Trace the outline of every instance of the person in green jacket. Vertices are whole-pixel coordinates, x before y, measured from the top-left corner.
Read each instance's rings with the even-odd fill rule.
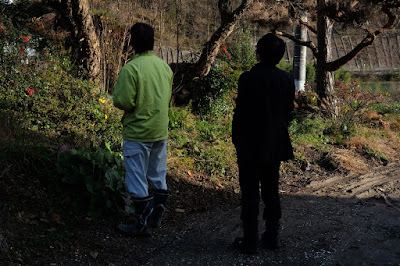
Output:
[[[124,111],[122,120],[123,126],[123,148],[124,163],[126,170],[125,183],[127,191],[133,196],[133,202],[137,219],[133,224],[118,224],[118,229],[123,232],[135,236],[150,236],[148,224],[158,228],[161,224],[161,220],[166,204],[168,193],[166,181],[167,163],[167,148],[168,126],[169,121],[168,110],[172,91],[173,73],[167,63],[155,55],[153,50],[154,44],[154,31],[151,26],[143,23],[136,23],[131,29],[131,44],[136,54],[120,71],[113,94],[114,106]],[[152,189],[149,194],[149,185]]]

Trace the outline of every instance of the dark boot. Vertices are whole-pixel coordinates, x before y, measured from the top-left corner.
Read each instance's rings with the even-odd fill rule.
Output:
[[[238,237],[234,240],[233,244],[234,248],[238,250],[240,253],[247,254],[256,254],[259,252],[258,248],[257,241],[253,241],[249,240],[244,237]]]
[[[167,190],[163,190],[159,189],[161,190],[153,190],[154,202],[154,207],[152,215],[150,217],[150,223],[153,228],[157,228],[161,226],[162,218],[164,212],[166,208],[167,200],[169,196],[169,194]]]
[[[262,244],[264,248],[272,250],[280,249],[281,247],[281,243],[279,235],[279,231],[280,227],[279,220],[274,220],[276,221],[266,221],[266,230],[262,235]]]
[[[244,235],[243,237],[239,237],[235,239],[233,245],[240,253],[251,254],[257,254],[258,252],[258,221],[253,221],[251,222],[243,222],[243,231]]]
[[[129,235],[139,237],[145,237],[152,236],[147,227],[148,219],[153,211],[153,197],[146,197],[144,198],[133,198],[133,202],[135,210],[136,222],[129,224],[119,224],[118,229],[122,232]]]

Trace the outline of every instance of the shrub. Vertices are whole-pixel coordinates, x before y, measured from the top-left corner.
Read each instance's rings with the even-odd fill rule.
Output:
[[[326,143],[328,140],[326,132],[332,125],[332,121],[330,121],[318,114],[310,114],[309,116],[301,118],[296,118],[290,123],[289,128],[289,132],[292,137],[293,144],[297,144],[303,142],[311,144],[318,143]]]
[[[125,171],[123,167],[123,159],[121,154],[116,152],[112,152],[109,143],[104,150],[98,147],[93,147],[89,149],[85,149],[73,150],[69,153],[59,153],[57,168],[59,174],[62,178],[62,182],[65,184],[63,192],[66,198],[63,202],[68,202],[69,204],[76,213],[91,216],[98,216],[106,214],[110,214],[119,215],[132,212],[131,206],[124,203],[124,197],[128,202],[129,195],[124,188],[124,179]]]
[[[400,115],[400,104],[399,102],[395,102],[393,103],[378,103],[372,104],[371,108],[381,114],[395,114]]]
[[[232,144],[229,144],[225,142],[217,142],[210,145],[204,145],[199,148],[197,153],[196,160],[196,169],[202,171],[211,176],[228,177],[237,176],[236,163],[236,157],[235,150]]]
[[[193,130],[194,124],[194,117],[193,117],[191,104],[188,104],[186,107],[182,108],[171,105],[169,109],[169,128],[170,130],[177,129],[183,129],[189,131]]]
[[[316,76],[316,72],[314,64],[311,62],[307,62],[306,65],[306,82],[310,83],[315,81]],[[285,60],[286,59],[282,59],[277,66],[278,68],[287,72],[293,74],[293,63],[291,60],[290,62]]]
[[[282,59],[277,65],[278,68],[292,74],[293,72],[293,63],[291,62],[289,62],[284,59]]]
[[[76,76],[77,68],[70,60],[58,55],[52,48],[43,46],[46,42],[43,38],[31,33],[25,29],[18,27],[18,19],[13,12],[15,5],[3,9],[0,18],[0,108],[1,120],[8,124],[13,123],[22,134],[31,133],[49,139],[73,145],[103,145],[107,142],[111,142],[115,146],[120,146],[121,138],[121,125],[120,120],[122,113],[112,107],[112,102],[106,94],[100,94],[94,85]],[[1,9],[4,4],[0,4]]]
[[[242,71],[246,71],[250,70],[253,65],[257,63],[256,59],[255,46],[252,39],[253,39],[251,34],[249,30],[246,30],[240,27],[237,31],[234,37],[235,41],[231,50],[232,54],[232,59],[231,64],[234,69],[238,69]]]
[[[192,104],[193,112],[202,116],[206,116],[212,113],[214,116],[223,114],[233,108],[233,94],[237,87],[237,78],[238,78],[230,68],[226,66],[219,67],[213,66],[207,76],[193,80],[190,85],[189,98],[192,99]]]
[[[334,72],[334,76],[335,80],[341,80],[342,83],[350,83],[352,77],[351,76],[350,72],[348,70],[341,68],[340,69]]]
[[[107,95],[97,93],[95,87],[89,83],[69,74],[68,70],[71,64],[68,60],[54,57],[41,62],[46,68],[40,72],[20,73],[16,72],[9,75],[0,74],[0,112],[18,120],[21,127],[26,131],[33,131],[56,140],[60,143],[65,142],[74,145],[102,145],[106,142],[110,142],[117,146],[121,144],[121,126],[120,119],[122,113],[113,108],[111,99],[108,99]]]
[[[307,62],[306,65],[306,81],[311,82],[315,81],[316,77],[316,72],[314,63],[310,62]]]
[[[366,108],[372,104],[380,101],[382,97],[373,94],[367,90],[363,88],[355,81],[349,83],[345,83],[340,80],[336,80],[336,90],[335,90],[338,109],[338,113],[336,117],[336,123],[331,129],[338,132],[340,139],[344,138],[350,135],[354,129],[355,122],[359,120],[359,115],[360,111]]]

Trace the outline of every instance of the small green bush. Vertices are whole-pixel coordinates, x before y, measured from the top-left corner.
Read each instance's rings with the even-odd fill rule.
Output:
[[[231,130],[231,124],[229,123],[218,123],[212,122],[205,120],[198,120],[196,124],[196,130],[198,131],[199,135],[200,141],[213,141],[218,139],[222,140],[227,138],[230,134]]]
[[[69,203],[71,207],[76,213],[91,216],[98,216],[106,214],[110,214],[119,215],[132,212],[131,205],[125,205],[124,198],[129,199],[129,194],[125,192],[124,183],[125,170],[123,166],[123,159],[121,154],[117,152],[112,152],[108,143],[105,150],[98,147],[93,147],[89,149],[85,149],[73,150],[69,153],[59,153],[57,168],[59,174],[62,178],[62,182],[65,184],[63,192],[67,198],[63,201]]]
[[[232,70],[228,66],[219,67],[213,66],[207,76],[193,80],[190,85],[189,96],[192,101],[192,108],[194,113],[202,116],[206,116],[210,114],[218,116],[225,113],[233,108],[233,99],[232,94],[237,88],[237,76],[233,74]]]
[[[340,80],[344,83],[350,83],[352,77],[350,72],[348,70],[341,68],[340,69],[334,72],[334,76],[335,80]]]
[[[253,65],[257,64],[256,58],[255,47],[253,43],[253,38],[249,30],[241,28],[237,30],[237,31],[234,37],[235,42],[231,49],[232,59],[230,63],[234,69],[238,69],[242,71],[247,71],[251,69]]]
[[[289,132],[292,137],[292,140],[294,144],[305,142],[310,144],[319,143],[327,143],[328,139],[326,132],[332,126],[332,122],[328,120],[322,116],[317,114],[312,114],[304,118],[297,118],[292,121],[289,126]]]
[[[311,82],[312,82],[316,80],[316,72],[314,63],[310,62],[307,62],[306,65],[306,81]]]
[[[169,109],[169,129],[171,130],[178,129],[182,129],[190,131],[193,129],[194,125],[194,121],[193,117],[191,104],[188,104],[186,107],[182,108],[171,105]]]
[[[293,72],[293,63],[291,62],[286,61],[288,60],[283,59],[277,64],[277,66],[278,68],[292,74]]]
[[[372,105],[371,108],[381,114],[395,114],[400,115],[400,103],[398,102],[394,102],[392,103],[377,103]]]
[[[306,81],[310,83],[310,82],[314,82],[316,78],[316,72],[315,68],[314,63],[311,62],[307,62],[306,65]],[[287,72],[293,74],[293,61],[290,61],[290,62],[284,59],[282,59],[277,66],[278,68]]]

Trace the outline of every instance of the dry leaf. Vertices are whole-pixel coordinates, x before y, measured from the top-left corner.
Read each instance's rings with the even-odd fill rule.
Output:
[[[61,220],[61,216],[57,214],[53,214],[53,218],[52,216],[53,221],[54,221],[60,224],[62,223]]]
[[[95,259],[98,257],[99,253],[95,251],[93,251],[89,253],[91,257],[93,257]]]

